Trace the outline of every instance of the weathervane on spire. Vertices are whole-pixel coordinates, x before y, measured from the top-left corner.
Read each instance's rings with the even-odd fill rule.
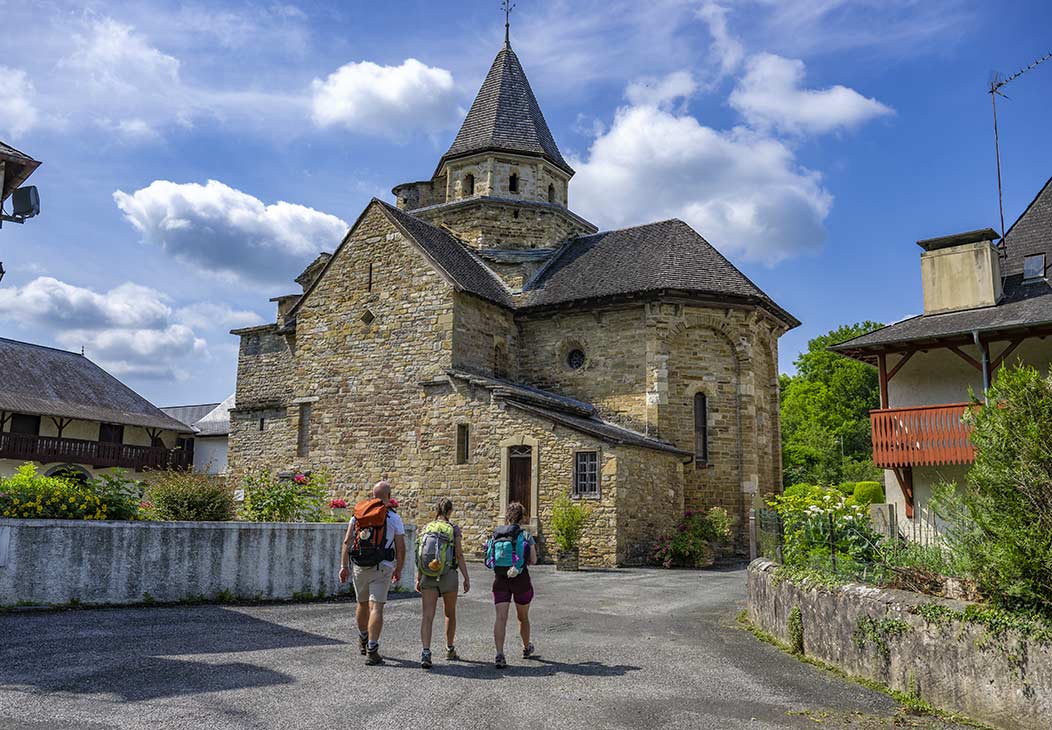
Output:
[[[510,14],[516,5],[515,3],[510,0],[502,0],[501,4],[504,11],[506,19],[505,26],[505,46],[510,49]]]

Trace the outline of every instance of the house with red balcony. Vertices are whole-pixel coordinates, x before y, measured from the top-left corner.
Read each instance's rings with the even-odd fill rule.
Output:
[[[86,479],[102,471],[118,467],[135,472],[169,468],[187,468],[192,465],[193,453],[186,446],[192,429],[162,411],[81,354],[0,337],[0,476],[9,476],[25,462],[35,462],[43,474],[60,474]]]
[[[879,371],[880,408],[871,412],[873,461],[885,470],[888,501],[897,505],[897,516],[920,526],[938,527],[928,505],[935,483],[964,480],[974,457],[969,428],[961,418],[969,407],[971,393],[980,398],[1002,366],[1017,359],[1046,373],[1052,360],[1052,292],[1047,275],[1052,261],[1052,183],[1050,179],[1002,239],[991,228],[919,241],[924,313],[834,346],[833,351],[874,365]]]

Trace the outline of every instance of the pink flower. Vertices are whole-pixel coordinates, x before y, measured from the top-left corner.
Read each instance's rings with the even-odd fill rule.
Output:
[[[344,499],[340,498],[335,498],[330,501],[329,505],[330,509],[343,509],[347,507],[347,503]]]
[[[302,485],[308,483],[308,477],[303,474],[296,474],[293,479],[298,484]]]

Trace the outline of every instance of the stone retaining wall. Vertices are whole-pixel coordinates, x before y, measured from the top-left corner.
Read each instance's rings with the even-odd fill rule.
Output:
[[[340,548],[346,527],[342,524],[75,521],[0,519],[0,606],[81,604],[88,605],[240,599],[276,600],[346,594],[352,590],[349,584],[340,585],[338,578]],[[413,531],[407,526],[407,556],[401,586],[411,591],[414,581]]]
[[[937,707],[962,714],[1005,730],[1034,730],[1048,727],[1052,712],[1052,646],[1032,642],[1012,631],[993,638],[984,626],[950,619],[936,626],[909,609],[934,603],[959,612],[969,604],[908,592],[853,585],[834,588],[804,587],[776,577],[777,564],[761,558],[750,565],[748,573],[748,612],[752,623],[786,643],[793,644],[787,624],[793,607],[800,607],[804,654],[840,668],[850,674],[875,680],[897,690],[913,694]]]

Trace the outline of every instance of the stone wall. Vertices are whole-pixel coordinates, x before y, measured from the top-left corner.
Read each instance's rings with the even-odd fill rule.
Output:
[[[472,195],[481,196],[510,197],[539,202],[553,202],[566,207],[569,176],[542,159],[512,155],[500,155],[484,154],[459,159],[451,162],[446,167],[448,178],[446,190],[446,201],[458,200]],[[518,177],[518,189],[515,193],[509,188],[512,174]],[[549,200],[549,185],[554,189],[554,200]],[[473,188],[467,180],[469,175],[474,179]]]
[[[690,464],[684,465],[680,457],[645,449],[622,447],[617,458],[617,472],[618,564],[636,565],[650,562],[657,541],[662,534],[671,532],[685,508],[684,495],[684,471],[694,467]]]
[[[512,312],[470,295],[457,294],[455,300],[452,337],[453,341],[452,362],[456,368],[514,380],[517,375],[517,331]]]
[[[415,211],[414,215],[436,226],[448,228],[466,243],[474,248],[531,249],[553,247],[570,237],[592,232],[560,206],[533,202],[523,203],[501,199],[477,198],[454,204]]]
[[[520,317],[521,345],[518,351],[519,373],[524,382],[591,403],[596,406],[603,417],[641,432],[646,428],[645,386],[646,380],[645,360],[646,336],[642,305],[601,310],[551,313],[535,316]],[[572,349],[581,349],[586,355],[585,365],[576,371],[568,366],[567,357]]]
[[[853,584],[836,588],[806,588],[776,577],[777,565],[763,559],[754,561],[748,570],[748,609],[751,622],[788,645],[787,616],[797,606],[801,612],[804,655],[825,661],[853,675],[873,679],[901,692],[911,693],[939,708],[960,713],[1005,730],[1030,730],[1047,727],[1052,713],[1052,645],[1035,643],[1011,630],[995,638],[981,625],[950,619],[939,626],[910,611],[921,605],[934,604],[959,613],[967,604],[896,590],[884,590]]]

